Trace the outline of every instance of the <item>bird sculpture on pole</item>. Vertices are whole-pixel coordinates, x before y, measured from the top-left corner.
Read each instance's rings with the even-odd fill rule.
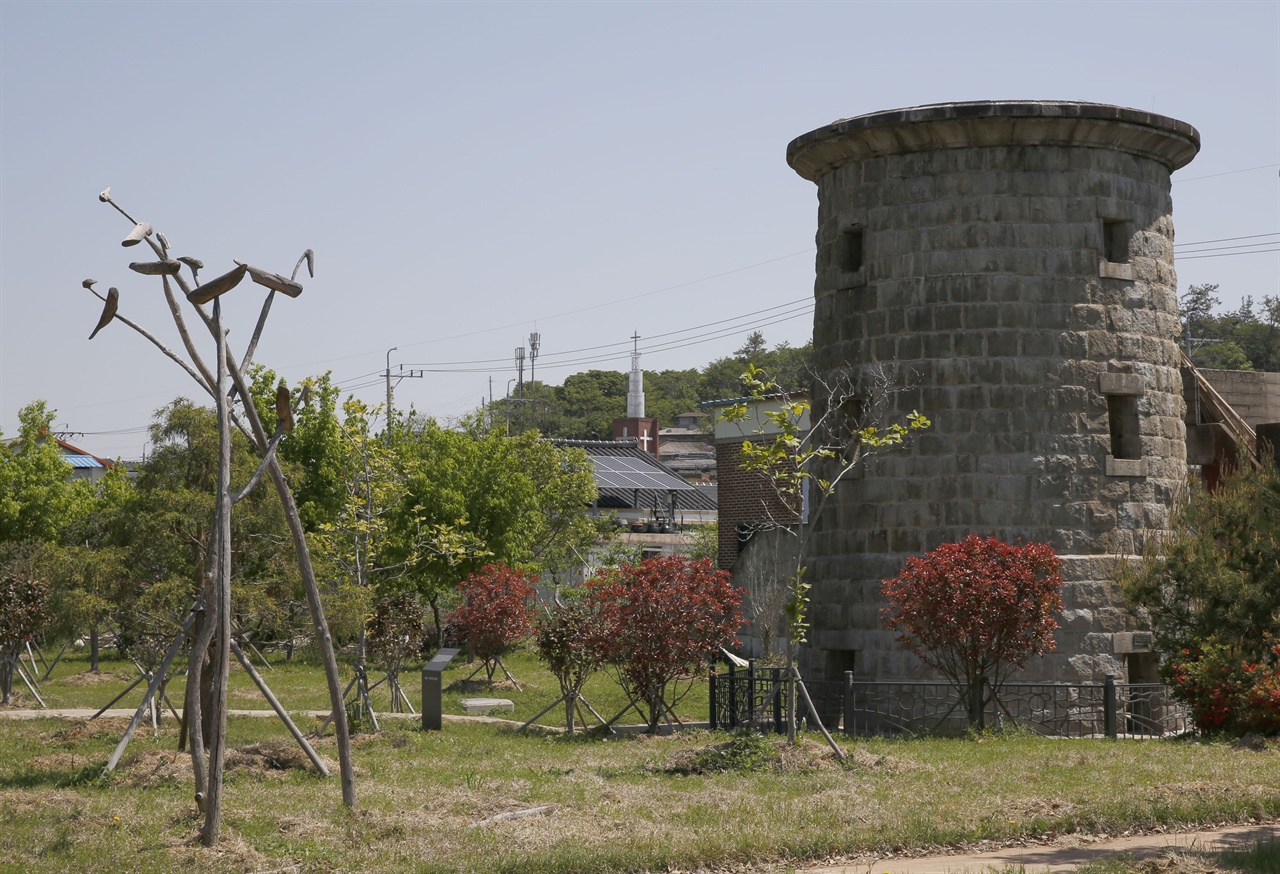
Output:
[[[90,341],[108,324],[113,320],[118,309],[119,297],[119,292],[117,288],[111,287],[108,292],[104,307],[97,325],[89,336]],[[92,290],[92,284],[95,280],[86,280],[83,286]]]

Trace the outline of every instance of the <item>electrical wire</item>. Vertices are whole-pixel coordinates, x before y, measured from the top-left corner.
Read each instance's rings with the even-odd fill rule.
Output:
[[[1208,258],[1229,257],[1242,255],[1259,254],[1274,252],[1280,252],[1280,247],[1276,248],[1255,250],[1254,251],[1236,252],[1226,252],[1215,254],[1181,256],[1179,260],[1196,260],[1204,258]]]
[[[1171,180],[1171,184],[1215,178],[1277,167],[1280,164],[1274,164],[1261,165],[1256,167],[1246,168],[1201,176],[1182,179]]]
[[[798,304],[806,304],[811,308],[811,298],[801,298],[792,301],[744,314],[682,329],[647,336],[642,339],[650,340],[690,333],[697,330],[727,323],[740,321],[758,315],[789,307],[794,307]],[[598,350],[632,346],[632,342],[628,340],[619,342],[548,353],[544,353],[537,358],[539,362],[559,356],[571,355]],[[503,358],[441,362],[425,362],[401,365],[401,367],[422,368],[446,366],[496,363],[503,364],[510,362],[510,357]]]

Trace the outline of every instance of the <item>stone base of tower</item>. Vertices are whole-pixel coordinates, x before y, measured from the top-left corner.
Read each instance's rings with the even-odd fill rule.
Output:
[[[1035,658],[1010,678],[1010,682],[1041,683],[1101,683],[1108,674],[1121,682],[1152,682],[1153,660],[1135,640],[1136,623],[1115,580],[1122,565],[1141,561],[1133,555],[1062,555],[1063,606],[1053,652]],[[863,571],[858,580],[827,581],[810,608],[815,619],[808,646],[801,653],[801,668],[806,677],[837,680],[850,670],[858,682],[912,681],[943,681],[944,677],[897,643],[896,634],[885,628],[880,615],[885,603],[880,591],[880,580],[896,575],[907,557],[889,554],[856,558]]]

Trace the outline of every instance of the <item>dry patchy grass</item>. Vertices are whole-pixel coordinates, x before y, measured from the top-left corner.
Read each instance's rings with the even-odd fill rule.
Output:
[[[961,740],[874,741],[846,744],[850,761],[840,766],[822,741],[808,736],[798,748],[774,744],[770,766],[759,772],[690,773],[683,764],[729,736],[701,731],[656,738],[633,735],[607,741],[517,733],[497,724],[448,724],[444,732],[422,734],[401,723],[377,735],[361,735],[357,747],[359,810],[343,809],[337,779],[323,780],[274,720],[232,720],[224,819],[227,840],[214,852],[197,847],[189,758],[176,752],[172,723],[136,739],[117,774],[105,780],[96,776],[119,735],[101,720],[88,726],[44,720],[0,723],[0,871],[264,870],[469,871],[747,870],[743,867],[889,852],[923,854],[941,847],[1037,839],[1049,834],[1117,832],[1273,817],[1280,814],[1280,750],[1233,747],[1227,743],[1052,741],[1031,737]],[[547,806],[540,815],[486,822],[497,814]],[[334,759],[331,737],[315,743],[325,758]]]

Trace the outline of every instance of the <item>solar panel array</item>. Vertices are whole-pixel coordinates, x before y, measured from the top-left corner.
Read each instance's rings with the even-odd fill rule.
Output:
[[[622,488],[664,491],[681,491],[694,488],[680,478],[637,459],[612,456],[592,456],[595,476],[598,486],[610,488]]]

